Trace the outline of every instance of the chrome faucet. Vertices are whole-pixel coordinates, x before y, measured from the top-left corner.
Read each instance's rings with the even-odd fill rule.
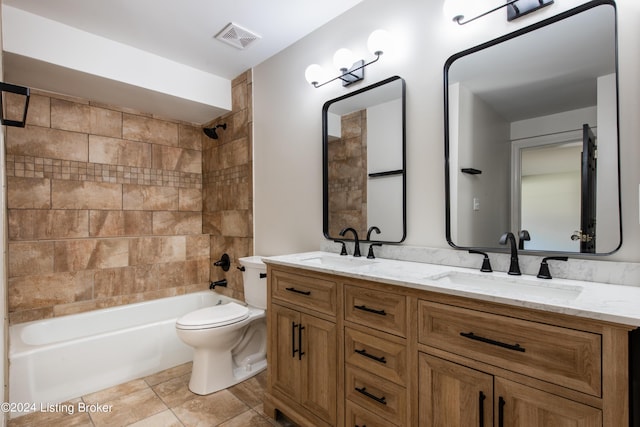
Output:
[[[517,251],[518,251],[517,245],[515,237],[512,232],[507,232],[500,237],[499,243],[502,245],[510,244],[511,254],[510,265],[508,273],[510,275],[521,275],[519,264],[518,255]]]
[[[361,255],[360,251],[359,238],[357,233],[355,229],[350,227],[348,227],[340,231],[340,236],[343,236],[349,231],[353,232],[355,244],[354,245],[354,251],[353,256],[356,257],[360,257]]]

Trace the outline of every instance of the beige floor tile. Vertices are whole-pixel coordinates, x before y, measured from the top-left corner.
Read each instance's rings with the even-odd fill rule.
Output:
[[[236,385],[228,389],[233,394],[249,406],[253,407],[262,403],[264,395],[264,390],[266,386],[266,371],[262,373]]]
[[[125,426],[141,420],[168,409],[157,395],[148,387],[144,389],[106,401],[100,401],[100,405],[111,405],[111,412],[90,412],[91,418],[96,427],[111,426]]]
[[[193,363],[189,362],[157,373],[144,378],[148,385],[152,387],[156,385],[172,379],[178,377],[188,374],[190,375],[192,368],[192,364]]]
[[[53,407],[45,407],[48,412],[37,412],[28,414],[17,418],[11,419],[7,422],[9,427],[61,427],[92,426],[89,414],[85,412],[78,412],[78,403],[82,400],[78,398],[58,405]]]
[[[188,387],[190,377],[190,373],[177,377],[173,378],[152,387],[153,391],[157,394],[168,407],[171,408],[181,405],[181,404],[198,396],[198,395],[190,391]]]
[[[166,410],[147,418],[129,425],[129,427],[182,427],[183,425],[176,417],[171,410]]]
[[[235,417],[230,420],[223,423],[218,426],[221,427],[249,427],[247,426],[256,427],[273,427],[273,425],[266,419],[254,411],[252,410],[248,410],[240,415]]]
[[[227,390],[223,390],[212,394],[204,396],[200,396],[188,401],[177,407],[173,408],[173,411],[181,422],[186,426],[191,427],[196,427],[215,426],[247,411],[250,408]]]
[[[82,397],[82,401],[89,403],[104,403],[136,392],[142,390],[149,388],[146,382],[142,379],[137,379],[110,388],[86,395]]]

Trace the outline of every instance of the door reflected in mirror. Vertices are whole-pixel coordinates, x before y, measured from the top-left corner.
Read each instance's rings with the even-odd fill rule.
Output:
[[[519,248],[532,251],[607,254],[617,250],[621,244],[616,37],[616,10],[613,1],[604,0],[588,3],[531,26],[452,56],[445,65],[445,154],[447,209],[447,240],[454,247],[499,250],[498,238],[507,231],[528,237],[520,239]]]
[[[405,182],[405,87],[404,80],[396,76],[324,103],[323,112],[323,182],[324,186],[323,215],[323,233],[329,239],[345,240],[339,234],[342,229],[351,227],[356,230],[360,239],[395,243],[403,241],[406,235]]]

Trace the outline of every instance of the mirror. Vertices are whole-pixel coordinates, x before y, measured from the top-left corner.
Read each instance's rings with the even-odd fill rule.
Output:
[[[405,148],[405,82],[401,77],[395,76],[326,102],[323,107],[323,231],[326,239],[345,240],[339,234],[342,229],[352,226],[357,232],[360,240],[365,241],[369,227],[377,227],[380,232],[372,231],[370,241],[397,243],[403,241],[406,235]],[[346,241],[353,236],[348,233]]]
[[[536,24],[452,56],[445,64],[445,145],[446,223],[447,241],[456,248],[494,250],[505,249],[497,242],[503,233],[510,231],[519,239],[520,250],[589,254],[607,254],[619,249],[622,239],[620,211],[616,10],[613,1],[601,0],[588,3]]]

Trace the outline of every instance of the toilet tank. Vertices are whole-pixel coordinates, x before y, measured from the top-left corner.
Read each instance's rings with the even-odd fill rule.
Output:
[[[262,309],[266,309],[267,303],[267,289],[266,268],[266,264],[262,263],[261,256],[253,256],[251,257],[247,257],[239,258],[239,262],[244,269],[243,273],[243,281],[245,302],[254,307]]]

